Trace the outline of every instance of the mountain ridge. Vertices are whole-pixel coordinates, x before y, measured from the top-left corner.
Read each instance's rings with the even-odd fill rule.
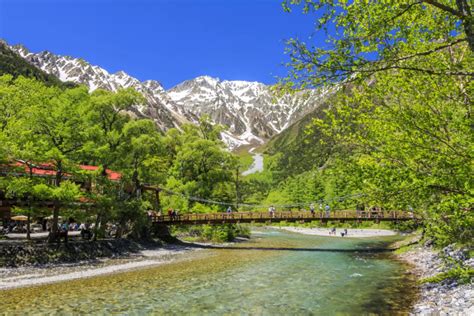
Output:
[[[9,48],[20,55],[23,59],[47,73],[55,76],[62,81],[69,81],[88,86],[89,90],[102,89],[113,91],[123,88],[132,88],[142,93],[146,100],[146,104],[136,105],[130,109],[135,116],[152,119],[163,131],[172,128],[178,128],[185,123],[196,123],[202,115],[208,115],[213,123],[225,125],[229,128],[221,134],[222,139],[230,149],[235,149],[241,146],[251,145],[260,145],[279,133],[318,106],[322,95],[315,91],[299,92],[276,97],[268,86],[262,83],[239,80],[222,80],[205,75],[185,81],[167,90],[157,80],[149,80],[141,81],[129,75],[123,70],[111,73],[97,65],[93,65],[82,59],[69,56],[56,55],[48,51],[34,53],[30,51],[23,45],[14,45]]]

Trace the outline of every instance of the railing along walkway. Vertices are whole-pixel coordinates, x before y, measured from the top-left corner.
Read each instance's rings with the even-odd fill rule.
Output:
[[[413,213],[402,211],[379,211],[375,212],[367,211],[337,210],[339,211],[331,211],[328,217],[327,212],[317,212],[314,214],[308,211],[287,211],[275,212],[271,214],[268,212],[243,212],[221,213],[195,214],[186,214],[174,216],[162,215],[164,216],[151,216],[152,222],[162,224],[182,224],[186,225],[201,224],[243,223],[260,222],[275,222],[286,221],[290,222],[305,221],[355,221],[396,221],[417,220],[421,219],[413,215]]]

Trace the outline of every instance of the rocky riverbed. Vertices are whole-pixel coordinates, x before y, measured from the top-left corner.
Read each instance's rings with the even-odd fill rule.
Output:
[[[9,258],[4,266],[0,266],[0,290],[51,283],[60,282],[103,275],[154,266],[175,261],[183,258],[183,254],[196,250],[196,248],[183,245],[165,245],[136,243],[128,240],[103,240],[94,242],[77,242],[66,245],[34,244],[20,244],[0,245],[0,257]]]
[[[421,290],[420,299],[414,307],[413,313],[424,315],[474,315],[474,285],[472,281],[466,284],[461,284],[457,281],[452,279],[448,279],[438,283],[425,283],[420,285]],[[401,259],[410,263],[413,267],[413,273],[417,275],[420,279],[431,277],[448,270],[454,267],[449,262],[459,261],[465,266],[469,266],[474,269],[474,258],[468,258],[466,250],[455,250],[453,246],[449,246],[440,251],[436,251],[432,248],[427,246],[417,245],[405,253],[398,255]]]
[[[0,267],[36,266],[41,265],[50,264],[73,263],[88,260],[93,260],[106,257],[110,258],[128,256],[135,254],[146,248],[146,244],[134,242],[130,240],[122,239],[109,239],[111,240],[89,241],[74,241],[67,243],[47,243],[43,241],[35,242],[13,241],[8,241],[4,240],[0,242]]]

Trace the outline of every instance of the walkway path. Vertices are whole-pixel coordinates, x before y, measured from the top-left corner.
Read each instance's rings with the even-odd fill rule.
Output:
[[[5,235],[7,239],[26,239],[26,233],[10,233]],[[37,233],[31,233],[31,239],[47,239],[49,235],[49,232],[41,232]],[[78,236],[80,235],[80,231],[69,231],[68,234],[69,237],[73,237]]]

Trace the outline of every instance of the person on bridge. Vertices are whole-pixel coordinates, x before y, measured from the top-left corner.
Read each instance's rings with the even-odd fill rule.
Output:
[[[275,209],[273,205],[271,205],[268,210],[269,212],[270,217],[274,218],[272,217],[274,217]]]
[[[313,216],[315,215],[315,207],[313,203],[311,203],[310,206],[310,211]]]
[[[328,218],[330,217],[330,208],[329,204],[326,204],[325,209],[327,219]]]
[[[233,207],[229,206],[226,211],[228,215],[229,214],[232,213],[232,208]]]

